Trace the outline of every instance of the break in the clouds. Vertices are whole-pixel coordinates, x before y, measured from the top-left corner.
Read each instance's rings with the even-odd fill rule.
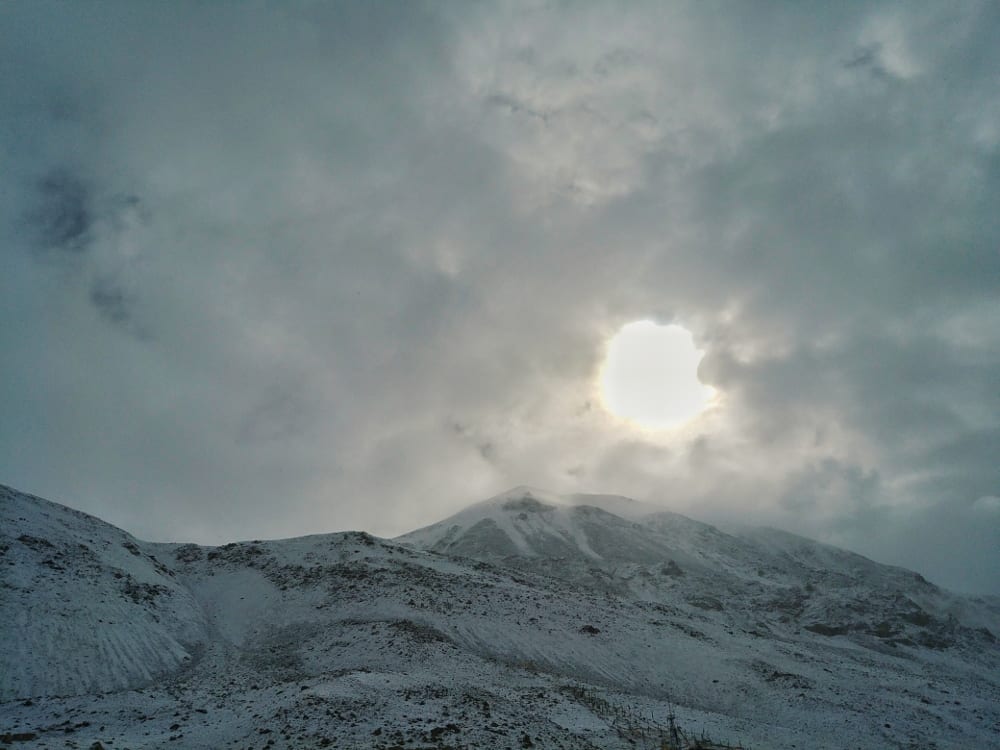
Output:
[[[969,591],[1000,591],[1000,210],[1000,11],[995,3],[762,4],[78,3],[12,2],[0,6],[0,352],[0,480],[103,516],[147,538],[216,541],[360,527],[389,536],[515,484],[628,494],[706,519],[775,524],[918,570],[937,582]],[[698,376],[716,394],[713,406],[679,430],[645,431],[604,411],[598,380],[608,340],[636,319],[682,325],[703,353]]]

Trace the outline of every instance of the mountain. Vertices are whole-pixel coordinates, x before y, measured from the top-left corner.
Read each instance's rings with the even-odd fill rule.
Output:
[[[602,495],[559,495],[528,487],[519,487],[468,508],[433,525],[402,535],[396,541],[413,547],[520,568],[621,595],[628,599],[726,614],[708,615],[751,632],[756,630],[793,636],[800,630],[846,637],[869,650],[891,651],[899,646],[974,647],[981,642],[992,644],[1000,619],[996,606],[985,599],[974,601],[941,590],[910,570],[876,563],[862,556],[776,529],[748,528],[735,535],[660,508],[621,497]]]
[[[210,546],[146,543],[85,514],[0,485],[0,744],[21,747],[150,747],[593,748],[658,747],[673,720],[685,730],[760,748],[968,748],[1000,745],[1000,600],[945,592],[915,574],[777,530],[753,529],[735,534],[614,495],[561,496],[521,487],[392,541],[356,532]]]

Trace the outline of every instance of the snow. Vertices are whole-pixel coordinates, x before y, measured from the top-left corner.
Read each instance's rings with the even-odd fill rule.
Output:
[[[2,582],[4,621],[2,650],[0,654],[0,698],[67,694],[134,687],[180,670],[193,656],[189,645],[204,640],[205,624],[200,608],[189,591],[175,580],[171,571],[139,547],[139,543],[126,533],[94,519],[50,503],[0,487],[0,527],[4,528]]]
[[[0,732],[33,734],[18,747],[66,747],[182,747],[522,747],[526,733],[534,748],[654,747],[672,712],[685,730],[760,748],[1000,747],[1000,601],[959,595],[934,587],[915,574],[773,529],[733,533],[616,496],[563,496],[519,487],[393,542],[354,532],[207,547],[144,543],[92,517],[4,487],[0,490]]]

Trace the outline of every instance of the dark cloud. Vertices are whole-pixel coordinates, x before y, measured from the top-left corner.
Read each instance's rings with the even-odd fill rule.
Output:
[[[108,319],[112,322],[119,324],[127,323],[130,319],[129,302],[123,290],[109,280],[95,282],[90,291],[90,300],[97,309]]]
[[[66,168],[57,168],[50,171],[38,182],[36,206],[28,217],[28,221],[37,238],[38,243],[45,248],[81,253],[86,247],[93,219],[90,204],[91,198],[82,179]]]
[[[92,511],[148,537],[215,541],[355,527],[396,534],[515,484],[627,494],[709,519],[779,525],[914,568],[948,586],[995,592],[1000,555],[993,498],[1000,493],[1000,305],[1000,141],[998,11],[994,3],[752,7],[576,5],[572,8],[354,4],[233,8],[215,4],[22,4],[0,7],[0,239],[8,250],[0,283],[0,398],[0,480]],[[639,433],[604,412],[596,384],[606,341],[620,325],[640,317],[687,325],[706,354],[699,373],[721,394],[718,407],[678,434]]]

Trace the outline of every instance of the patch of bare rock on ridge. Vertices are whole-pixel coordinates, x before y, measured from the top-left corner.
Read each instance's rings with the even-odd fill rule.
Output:
[[[144,748],[656,748],[691,745],[698,737],[756,748],[852,747],[861,748],[985,747],[1000,744],[1000,601],[987,597],[964,597],[939,589],[914,574],[779,531],[755,530],[733,535],[672,513],[614,496],[561,496],[521,487],[392,541],[357,532],[211,546],[146,543],[85,514],[0,486],[0,690],[0,744],[13,747]]]

